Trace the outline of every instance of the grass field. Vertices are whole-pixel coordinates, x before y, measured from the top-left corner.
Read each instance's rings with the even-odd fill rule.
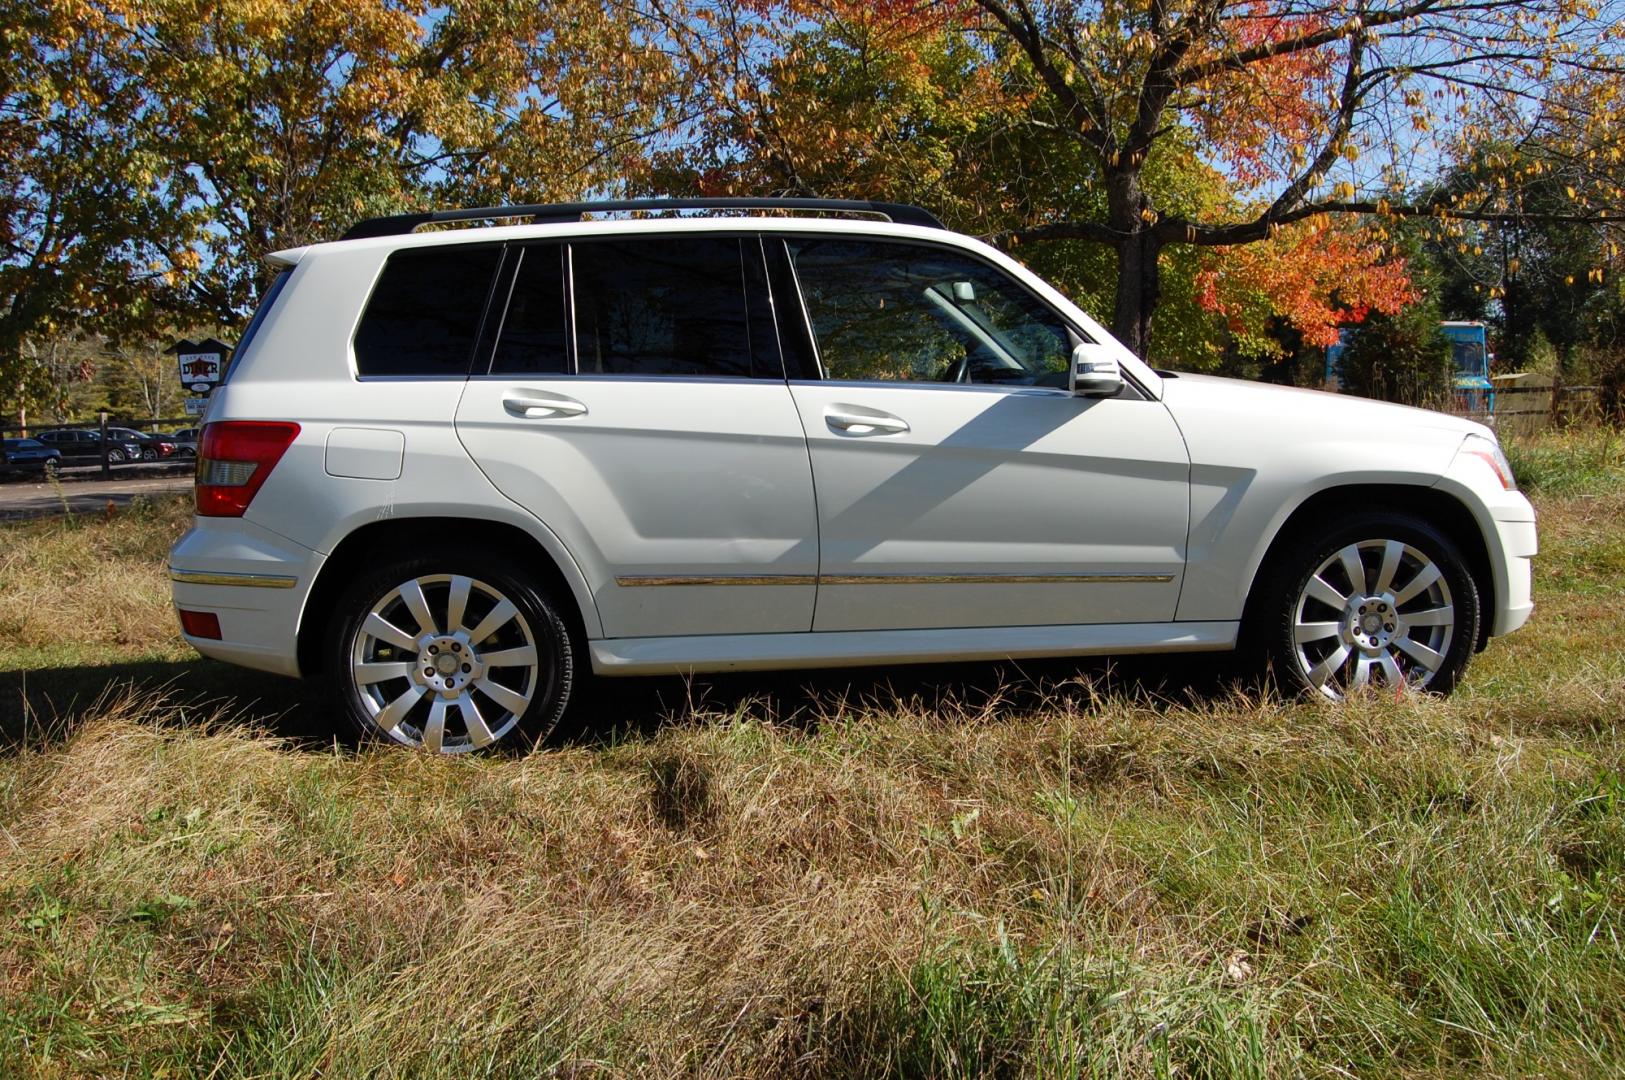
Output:
[[[450,762],[333,741],[321,691],[200,661],[176,640],[161,564],[187,516],[179,502],[0,529],[0,1077],[203,1076],[1269,1076],[1622,1075],[1625,1061],[1625,454],[1616,435],[1549,437],[1513,450],[1543,517],[1535,618],[1524,632],[1492,644],[1451,701],[1374,697],[1338,707],[1280,701],[1233,683],[1222,661],[976,666],[779,679],[638,682],[605,692],[589,727],[559,749]]]

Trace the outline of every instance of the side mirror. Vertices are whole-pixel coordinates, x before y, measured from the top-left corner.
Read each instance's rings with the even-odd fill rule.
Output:
[[[1123,391],[1124,382],[1119,364],[1116,358],[1106,354],[1100,346],[1083,342],[1074,347],[1071,358],[1070,389],[1074,395],[1093,397],[1112,397]]]

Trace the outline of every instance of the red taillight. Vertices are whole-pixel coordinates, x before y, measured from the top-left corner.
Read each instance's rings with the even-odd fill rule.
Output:
[[[196,510],[199,516],[240,517],[301,429],[297,423],[268,421],[222,421],[205,425],[200,436],[195,492]]]
[[[218,617],[215,613],[179,609],[178,613],[182,629],[187,635],[198,638],[214,640],[222,640],[222,635]]]

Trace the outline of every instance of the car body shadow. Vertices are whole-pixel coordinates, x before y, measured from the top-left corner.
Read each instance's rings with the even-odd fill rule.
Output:
[[[1256,692],[1261,681],[1227,653],[949,663],[672,677],[664,676],[589,680],[563,728],[546,745],[601,748],[653,738],[662,728],[749,716],[783,727],[811,732],[830,717],[898,708],[952,714],[1020,715],[1073,703],[1083,707],[1099,693],[1164,705],[1197,704],[1244,689]],[[165,727],[227,724],[263,732],[305,751],[357,746],[359,741],[323,681],[290,679],[199,658],[60,667],[0,674],[0,750],[61,743],[88,720],[118,712]]]

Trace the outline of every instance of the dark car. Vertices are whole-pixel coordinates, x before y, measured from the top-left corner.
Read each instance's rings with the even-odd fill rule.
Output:
[[[102,458],[101,436],[98,430],[60,429],[40,433],[38,440],[61,452],[62,465],[99,464]],[[107,456],[109,464],[120,464],[141,459],[142,449],[138,441],[110,438]]]
[[[61,460],[61,452],[33,438],[7,438],[0,442],[0,464],[7,473],[29,473],[54,474]]]
[[[109,437],[117,440],[136,443],[139,449],[138,459],[147,462],[155,461],[172,456],[177,452],[176,444],[170,436],[160,433],[145,433],[134,429],[119,427],[108,427]]]

